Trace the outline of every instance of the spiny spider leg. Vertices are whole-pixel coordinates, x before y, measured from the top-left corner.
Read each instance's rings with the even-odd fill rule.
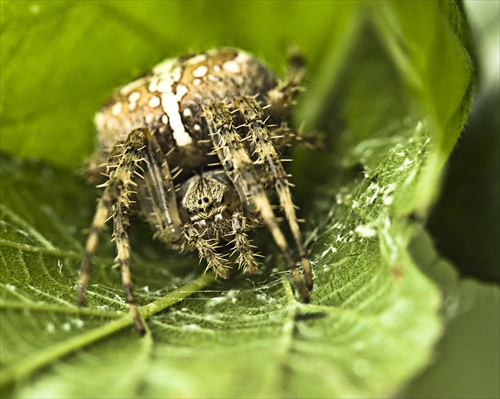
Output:
[[[305,61],[301,53],[296,47],[293,46],[289,48],[289,61],[287,77],[284,81],[280,81],[278,85],[267,93],[265,100],[269,107],[266,111],[270,116],[271,122],[272,123],[280,122],[289,120],[290,109],[296,96],[302,89],[300,84],[305,72]]]
[[[140,170],[144,155],[144,149],[146,145],[146,135],[144,129],[136,129],[131,132],[125,141],[116,143],[108,161],[109,179],[104,185],[105,189],[98,203],[96,213],[93,220],[90,233],[87,240],[85,253],[81,268],[79,285],[78,302],[80,306],[84,306],[86,302],[86,291],[88,284],[92,258],[97,246],[100,232],[110,216],[114,219],[114,236],[116,241],[117,255],[122,271],[122,279],[130,311],[138,330],[142,335],[146,331],[140,317],[133,294],[129,264],[129,243],[126,231],[129,223],[127,215],[129,211],[130,202],[130,196],[133,192],[131,187],[136,185],[133,180],[133,176]]]
[[[121,267],[122,281],[129,306],[129,311],[133,319],[139,334],[144,335],[146,331],[138,311],[132,287],[130,267],[130,248],[128,235],[126,230],[129,225],[128,210],[128,204],[118,202],[116,205],[116,210],[114,214],[114,231],[113,235],[116,241],[117,253],[117,259]]]
[[[194,227],[194,224],[187,224],[183,230],[184,236],[188,244],[194,246],[198,251],[200,259],[205,259],[207,262],[207,269],[213,268],[215,274],[223,278],[228,278],[229,274],[230,266],[227,260],[222,254],[217,251],[216,241],[212,239],[206,239],[204,236],[204,232]]]
[[[242,212],[235,212],[232,217],[232,233],[235,238],[231,241],[234,245],[234,253],[238,253],[237,261],[240,268],[242,268],[245,273],[256,273],[260,266],[253,256],[257,256],[252,251],[253,246],[250,241],[247,234],[248,228],[247,223],[247,219]]]
[[[85,252],[80,271],[79,278],[78,301],[79,306],[86,306],[86,292],[89,280],[91,268],[91,262],[98,244],[100,233],[108,218],[112,204],[115,200],[112,197],[112,190],[105,190],[98,203],[91,227],[89,235],[86,242]]]
[[[253,164],[242,142],[242,138],[236,130],[233,124],[232,116],[227,107],[221,102],[215,102],[205,107],[205,114],[216,153],[228,175],[231,179],[243,203],[250,212],[254,211],[259,212],[274,238],[284,257],[288,267],[292,272],[304,302],[309,302],[309,292],[296,265],[283,234],[277,222],[271,205],[262,186],[257,180],[253,173]]]
[[[272,142],[270,133],[264,122],[265,117],[261,107],[253,97],[242,97],[234,100],[234,104],[244,117],[250,137],[251,146],[257,158],[256,162],[264,164],[266,174],[274,185],[279,196],[281,207],[284,211],[297,246],[305,274],[307,288],[312,291],[313,285],[313,281],[310,263],[307,256],[302,237],[298,223],[294,205],[290,193],[288,177],[283,167],[277,151]]]

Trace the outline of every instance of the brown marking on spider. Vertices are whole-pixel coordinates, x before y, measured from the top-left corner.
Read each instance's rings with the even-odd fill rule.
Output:
[[[200,257],[217,276],[228,278],[231,265],[227,252],[220,251],[221,247],[229,247],[236,256],[236,263],[246,273],[256,273],[260,266],[248,233],[262,223],[268,227],[293,276],[303,301],[308,303],[313,284],[312,272],[303,241],[290,191],[290,185],[280,154],[285,147],[300,142],[301,138],[289,126],[291,104],[298,92],[303,69],[300,57],[294,54],[287,78],[282,82],[256,58],[240,50],[230,49],[215,49],[203,53],[165,60],[142,77],[118,90],[96,116],[98,147],[87,167],[88,176],[103,183],[104,191],[99,201],[87,242],[81,269],[78,299],[80,305],[84,305],[92,258],[98,244],[99,234],[109,218],[113,220],[118,262],[122,270],[122,278],[131,314],[140,333],[145,332],[133,294],[129,261],[129,242],[127,233],[132,202],[137,202],[139,211],[155,231],[155,237],[172,248],[197,250]],[[296,260],[279,225],[269,195],[275,192],[294,238],[304,275],[298,269]]]

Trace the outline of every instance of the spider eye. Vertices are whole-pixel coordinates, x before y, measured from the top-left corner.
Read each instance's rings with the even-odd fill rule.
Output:
[[[208,203],[209,201],[210,200],[206,197],[204,197],[203,200],[203,202]]]
[[[202,200],[200,199],[198,200],[198,204],[202,205],[200,204],[202,204]]]

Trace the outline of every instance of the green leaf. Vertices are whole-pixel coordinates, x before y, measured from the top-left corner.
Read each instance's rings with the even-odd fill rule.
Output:
[[[478,45],[477,52],[480,62],[475,69],[479,78],[470,115],[457,147],[451,156],[447,167],[448,171],[443,186],[443,192],[428,222],[428,227],[432,234],[441,253],[451,260],[463,275],[476,277],[488,282],[500,283],[500,270],[498,263],[500,255],[500,113],[500,71],[497,61],[500,44],[500,4],[496,2],[478,3],[470,1],[469,5],[471,25],[475,28],[474,36]]]
[[[420,271],[407,248],[415,232],[421,229],[410,215],[424,216],[439,190],[440,171],[459,134],[470,102],[471,63],[463,46],[466,26],[456,3],[254,2],[241,4],[222,2],[78,2],[2,2],[2,150],[16,157],[1,158],[1,332],[2,396],[19,397],[180,397],[345,397],[394,395],[432,360],[434,346],[443,329],[439,288]],[[255,52],[278,71],[284,64],[284,49],[289,42],[295,42],[312,62],[305,84],[309,89],[298,102],[297,121],[307,120],[306,129],[325,132],[327,149],[313,152],[296,151],[293,169],[296,195],[306,221],[304,229],[316,279],[311,304],[306,305],[295,299],[289,277],[275,248],[266,242],[266,232],[259,232],[260,251],[266,255],[264,271],[256,278],[237,274],[229,281],[215,281],[210,274],[204,275],[195,254],[177,254],[152,241],[150,229],[134,220],[131,236],[133,278],[137,299],[151,332],[141,339],[134,330],[124,302],[118,271],[109,267],[113,264],[113,245],[104,233],[91,280],[89,307],[80,311],[74,304],[76,276],[97,194],[72,172],[91,151],[93,139],[91,117],[113,89],[167,56],[214,46],[233,45]],[[18,160],[30,156],[58,166]]]

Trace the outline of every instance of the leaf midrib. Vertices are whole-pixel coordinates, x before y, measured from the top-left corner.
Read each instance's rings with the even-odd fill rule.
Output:
[[[74,336],[67,340],[50,346],[15,364],[2,370],[0,377],[0,387],[4,387],[16,381],[24,379],[37,370],[47,366],[56,360],[69,355],[116,333],[133,324],[133,318],[127,313],[118,318],[84,333]],[[140,313],[143,318],[146,319],[172,306],[181,300],[201,290],[210,284],[215,280],[215,276],[211,273],[207,273],[164,297],[140,308]],[[4,301],[0,303],[0,308],[7,306],[14,308],[10,302]],[[151,335],[150,331],[144,339],[151,340]],[[75,312],[76,307],[69,312]],[[113,313],[108,313],[107,316],[113,315]]]

